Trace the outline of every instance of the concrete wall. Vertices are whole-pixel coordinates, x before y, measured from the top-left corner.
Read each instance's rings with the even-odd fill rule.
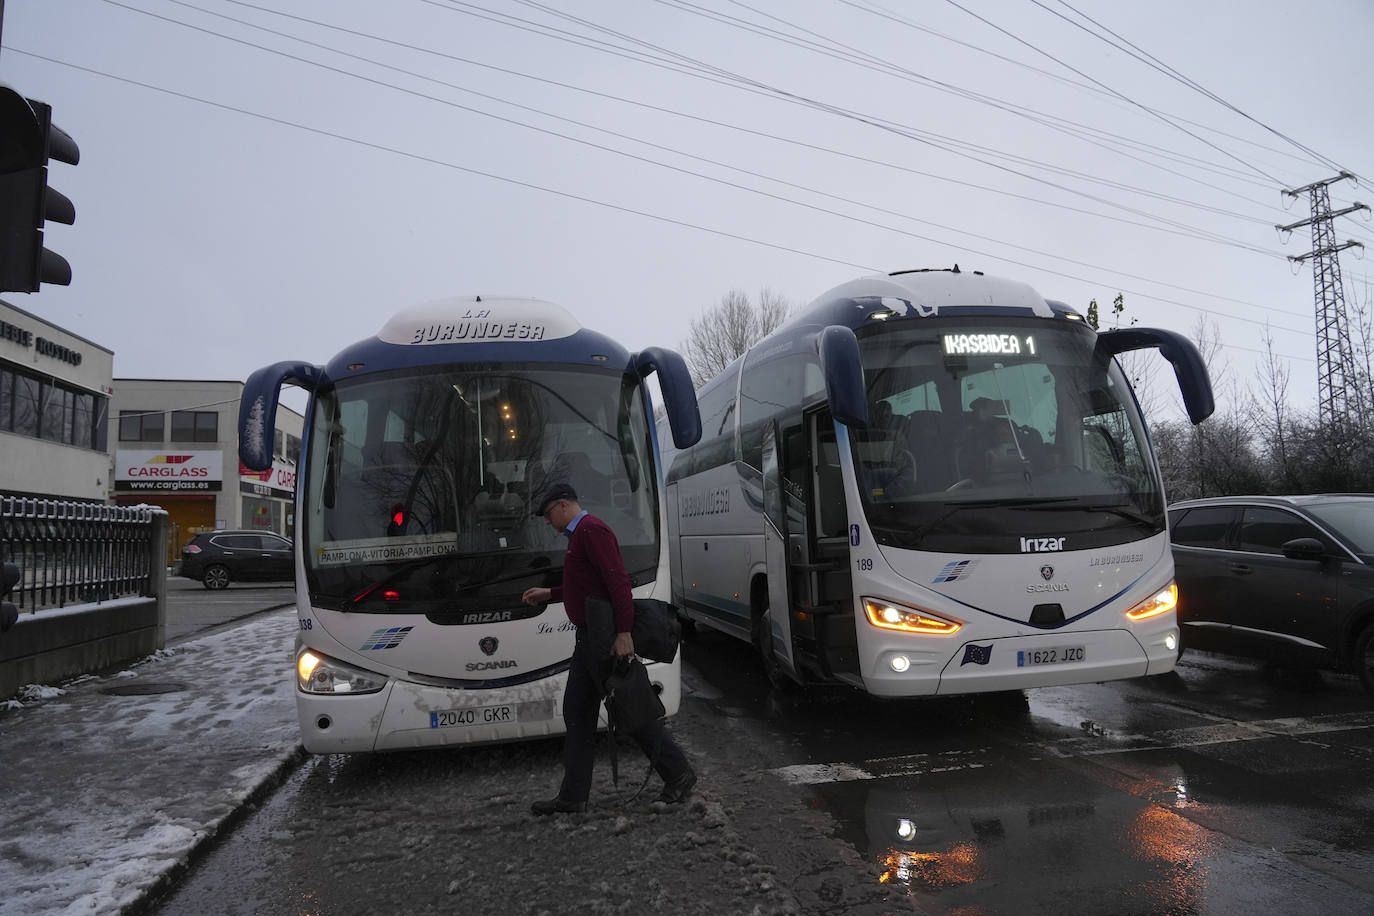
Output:
[[[54,685],[73,677],[131,663],[163,647],[163,628],[165,624],[165,579],[162,596],[116,599],[96,605],[82,605],[21,615],[17,623],[7,632],[0,635],[0,700],[12,697],[27,684]]]
[[[118,598],[96,603],[22,613],[13,628],[0,635],[0,702],[14,696],[19,689],[29,684],[52,686],[76,676],[130,664],[165,646],[167,569],[161,558],[166,554],[167,515],[155,511],[152,518],[152,537],[149,545],[151,572],[147,596]]]

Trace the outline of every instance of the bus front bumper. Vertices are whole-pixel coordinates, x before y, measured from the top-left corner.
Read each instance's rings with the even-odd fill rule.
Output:
[[[1177,625],[1171,620],[1138,633],[1125,629],[1049,632],[979,640],[965,640],[952,647],[927,640],[906,644],[894,641],[875,654],[871,669],[862,675],[866,689],[875,696],[898,697],[979,693],[1096,682],[1171,672],[1177,657]]]
[[[381,691],[363,694],[321,695],[297,690],[297,710],[303,745],[309,753],[352,753],[475,744],[494,744],[559,735],[565,731],[561,708],[567,680],[565,673],[536,683],[504,688],[478,690],[435,686],[392,678]],[[658,687],[668,715],[676,714],[680,698],[680,668],[678,664],[649,664],[650,680]],[[603,708],[601,727],[605,725]]]

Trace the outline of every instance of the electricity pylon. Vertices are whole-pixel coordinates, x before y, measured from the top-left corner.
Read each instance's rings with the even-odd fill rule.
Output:
[[[1312,217],[1276,229],[1285,234],[1299,227],[1312,225],[1313,250],[1301,256],[1289,256],[1288,261],[1298,264],[1313,259],[1316,318],[1319,417],[1324,426],[1338,427],[1351,419],[1351,406],[1362,423],[1367,414],[1363,386],[1357,383],[1358,375],[1354,352],[1350,342],[1338,253],[1347,248],[1364,246],[1351,239],[1340,245],[1335,244],[1333,218],[1371,208],[1360,203],[1335,212],[1331,212],[1328,185],[1341,180],[1354,180],[1354,174],[1342,171],[1337,177],[1282,192],[1293,199],[1304,193],[1310,194]]]

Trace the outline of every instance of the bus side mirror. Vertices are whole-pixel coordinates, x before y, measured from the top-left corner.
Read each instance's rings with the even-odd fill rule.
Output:
[[[831,412],[834,419],[848,426],[866,426],[868,422],[868,407],[864,385],[863,370],[857,338],[849,327],[833,325],[822,329],[817,338],[817,348]]]
[[[652,372],[657,372],[660,390],[663,397],[675,448],[684,449],[696,444],[701,436],[701,423],[698,405],[690,374],[682,357],[674,351],[657,347],[650,347],[635,355],[631,362],[634,370],[642,379]]]
[[[1122,328],[1098,333],[1097,350],[1111,357],[1130,350],[1155,348],[1172,364],[1190,421],[1196,425],[1211,416],[1215,408],[1213,393],[1207,368],[1195,346],[1185,337],[1175,332],[1160,329],[1138,328]]]
[[[274,364],[254,371],[245,383],[241,398],[238,425],[239,455],[241,463],[251,470],[262,471],[271,468],[273,457],[273,435],[281,385],[287,380],[308,391],[314,391],[323,373],[321,368],[308,363],[287,361]]]

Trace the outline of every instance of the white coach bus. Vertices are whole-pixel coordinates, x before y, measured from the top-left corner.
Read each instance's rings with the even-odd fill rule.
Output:
[[[290,382],[309,391],[296,500],[297,706],[304,747],[314,753],[354,752],[513,740],[562,733],[561,703],[574,637],[561,604],[530,608],[520,600],[527,587],[559,585],[566,540],[533,512],[543,491],[557,482],[571,483],[585,509],[605,520],[617,534],[635,597],[669,598],[665,520],[661,511],[662,478],[646,376],[656,371],[675,445],[690,446],[699,436],[699,417],[686,366],[675,352],[653,348],[633,354],[602,334],[583,328],[558,305],[531,299],[468,297],[435,302],[398,313],[373,337],[347,348],[323,366],[285,361],[256,371],[245,384],[239,417],[240,460],[252,470],[271,466],[274,422],[281,384]],[[680,703],[679,662],[649,666],[670,715]]]
[[[700,389],[701,442],[665,456],[674,602],[687,618],[754,643],[774,684],[840,682],[889,697],[998,691],[1167,673],[1177,660],[1176,592],[1160,474],[1136,399],[1114,356],[1128,350],[1156,348],[1172,363],[1190,419],[1199,423],[1214,410],[1210,381],[1194,345],[1170,331],[1132,328],[1099,333],[1065,304],[1046,300],[1028,286],[953,268],[859,278],[822,295]]]

